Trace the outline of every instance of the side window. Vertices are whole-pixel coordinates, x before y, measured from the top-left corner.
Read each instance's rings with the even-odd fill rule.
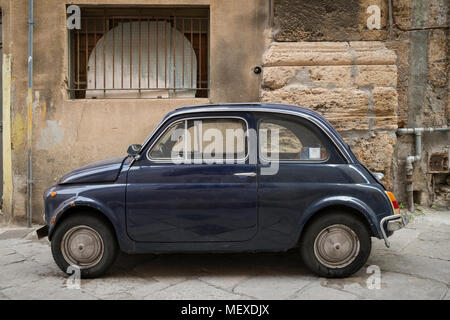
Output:
[[[244,120],[237,118],[214,118],[208,119],[200,119],[190,120],[187,122],[188,136],[191,142],[190,147],[191,152],[190,159],[199,159],[200,157],[205,160],[213,159],[222,160],[228,159],[239,160],[245,159],[247,154],[247,140],[246,136],[247,126]]]
[[[259,153],[261,158],[266,160],[295,161],[322,161],[328,158],[328,151],[318,135],[305,126],[297,122],[293,121],[278,119],[264,119],[259,122]]]
[[[149,158],[153,160],[163,161],[167,160],[168,161],[172,159],[172,151],[174,150],[184,143],[183,135],[185,128],[185,121],[180,121],[170,126],[163,135],[159,139],[154,145],[149,153]],[[180,156],[183,157],[183,155]]]
[[[248,152],[247,137],[247,124],[243,119],[237,118],[199,118],[180,121],[172,125],[162,136],[151,149],[149,153],[150,160],[159,161],[176,160],[173,162],[180,162],[181,159],[185,163],[222,163],[226,160],[244,160],[247,156]]]

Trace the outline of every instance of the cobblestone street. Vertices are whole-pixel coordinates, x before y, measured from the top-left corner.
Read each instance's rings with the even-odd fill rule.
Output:
[[[67,278],[54,263],[47,239],[38,241],[34,232],[29,229],[0,229],[0,299],[334,299],[450,299],[449,287],[450,281],[450,212],[425,210],[425,214],[420,213],[406,228],[397,232],[390,238],[392,246],[389,250],[381,240],[373,239],[373,250],[366,267],[350,278],[331,280],[317,277],[306,270],[295,251],[279,254],[208,254],[186,255],[147,255],[133,256],[121,254],[110,272],[101,279],[82,280],[80,289],[68,289]],[[375,265],[381,269],[381,285],[379,289],[368,289],[367,280],[375,275],[367,272],[376,267],[366,268]]]

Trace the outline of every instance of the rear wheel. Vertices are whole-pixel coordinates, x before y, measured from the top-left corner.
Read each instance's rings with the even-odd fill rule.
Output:
[[[309,269],[320,276],[333,278],[346,277],[354,273],[364,266],[371,252],[371,242],[370,233],[366,226],[358,217],[342,212],[334,212],[319,217],[311,222],[303,233],[301,240],[300,247],[301,255],[304,262]]]
[[[52,253],[55,261],[61,270],[68,274],[72,274],[74,265],[80,269],[81,278],[93,278],[102,275],[113,263],[117,255],[118,248],[116,239],[113,231],[108,224],[101,219],[88,214],[75,214],[62,221],[57,227],[53,235],[51,243]]]

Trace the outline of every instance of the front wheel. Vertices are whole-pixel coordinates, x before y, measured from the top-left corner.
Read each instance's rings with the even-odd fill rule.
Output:
[[[356,217],[342,212],[335,212],[317,218],[308,225],[302,236],[300,246],[300,250],[303,261],[309,269],[320,276],[331,278],[347,277],[359,270],[366,263],[371,251],[371,241],[370,234],[365,224]]]
[[[79,268],[81,277],[84,278],[93,278],[102,275],[113,263],[117,255],[118,248],[115,236],[109,225],[104,222],[103,220],[88,214],[74,214],[61,222],[57,227],[51,241],[51,247],[53,256],[56,263],[63,272],[71,275],[74,271],[74,267]]]

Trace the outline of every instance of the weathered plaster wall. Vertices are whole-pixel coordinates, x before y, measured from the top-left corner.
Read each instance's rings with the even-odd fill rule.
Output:
[[[125,154],[128,144],[142,142],[167,112],[181,106],[232,101],[256,101],[259,96],[260,77],[252,72],[254,66],[260,65],[264,46],[262,40],[264,30],[267,26],[268,4],[263,0],[252,0],[243,2],[238,0],[147,0],[139,1],[95,0],[69,1],[74,4],[129,5],[195,5],[210,6],[211,17],[210,74],[211,88],[210,99],[172,99],[140,100],[136,99],[106,100],[70,100],[67,95],[68,55],[65,3],[58,0],[35,0],[35,24],[33,130],[33,220],[39,222],[42,218],[42,194],[45,188],[52,184],[63,174],[75,168],[96,160]],[[18,222],[25,220],[26,196],[26,172],[27,76],[28,0],[1,0],[4,17],[3,23],[10,26],[4,37],[5,52],[11,55],[14,84],[11,90],[11,126],[13,177],[12,207],[6,210]]]
[[[399,58],[399,88],[403,88],[399,93],[399,126],[410,127],[443,127],[448,126],[450,117],[448,87],[449,82],[448,71],[448,30],[439,29],[404,31],[394,28],[387,45],[392,47],[396,46]],[[449,133],[424,134],[422,160],[415,164],[414,181],[415,201],[424,204],[436,204],[440,206],[450,206],[450,188],[446,182],[447,173],[437,174],[431,174],[428,165],[430,156],[434,153],[449,152]],[[448,2],[444,0],[423,1],[417,0],[394,1],[394,13],[397,23],[401,29],[448,26]],[[414,147],[414,141],[412,136],[399,136],[393,168],[396,192],[404,195],[405,186],[404,182],[405,170],[404,159],[415,152]],[[436,197],[440,189],[446,190],[447,195],[442,197]]]
[[[387,2],[383,0],[317,0],[313,1],[307,0],[274,0],[274,10],[276,27],[274,30],[274,37],[275,41],[286,41],[290,42],[301,41],[348,41],[371,40],[379,40],[386,37],[387,33],[386,29],[387,21]],[[378,5],[381,10],[381,30],[370,30],[366,28],[366,21],[370,14],[366,12],[367,8],[371,5]]]
[[[13,200],[12,196],[13,192],[12,173],[12,165],[11,134],[10,136],[11,128],[11,122],[8,120],[11,119],[11,112],[10,108],[11,102],[11,87],[12,83],[11,72],[11,56],[5,53],[2,58],[2,83],[3,87],[2,104],[2,117],[7,120],[2,123],[2,156],[3,164],[2,162],[3,170],[3,188],[2,190],[4,195],[3,199],[3,208],[12,208]],[[3,217],[0,217],[0,221],[2,223]]]

